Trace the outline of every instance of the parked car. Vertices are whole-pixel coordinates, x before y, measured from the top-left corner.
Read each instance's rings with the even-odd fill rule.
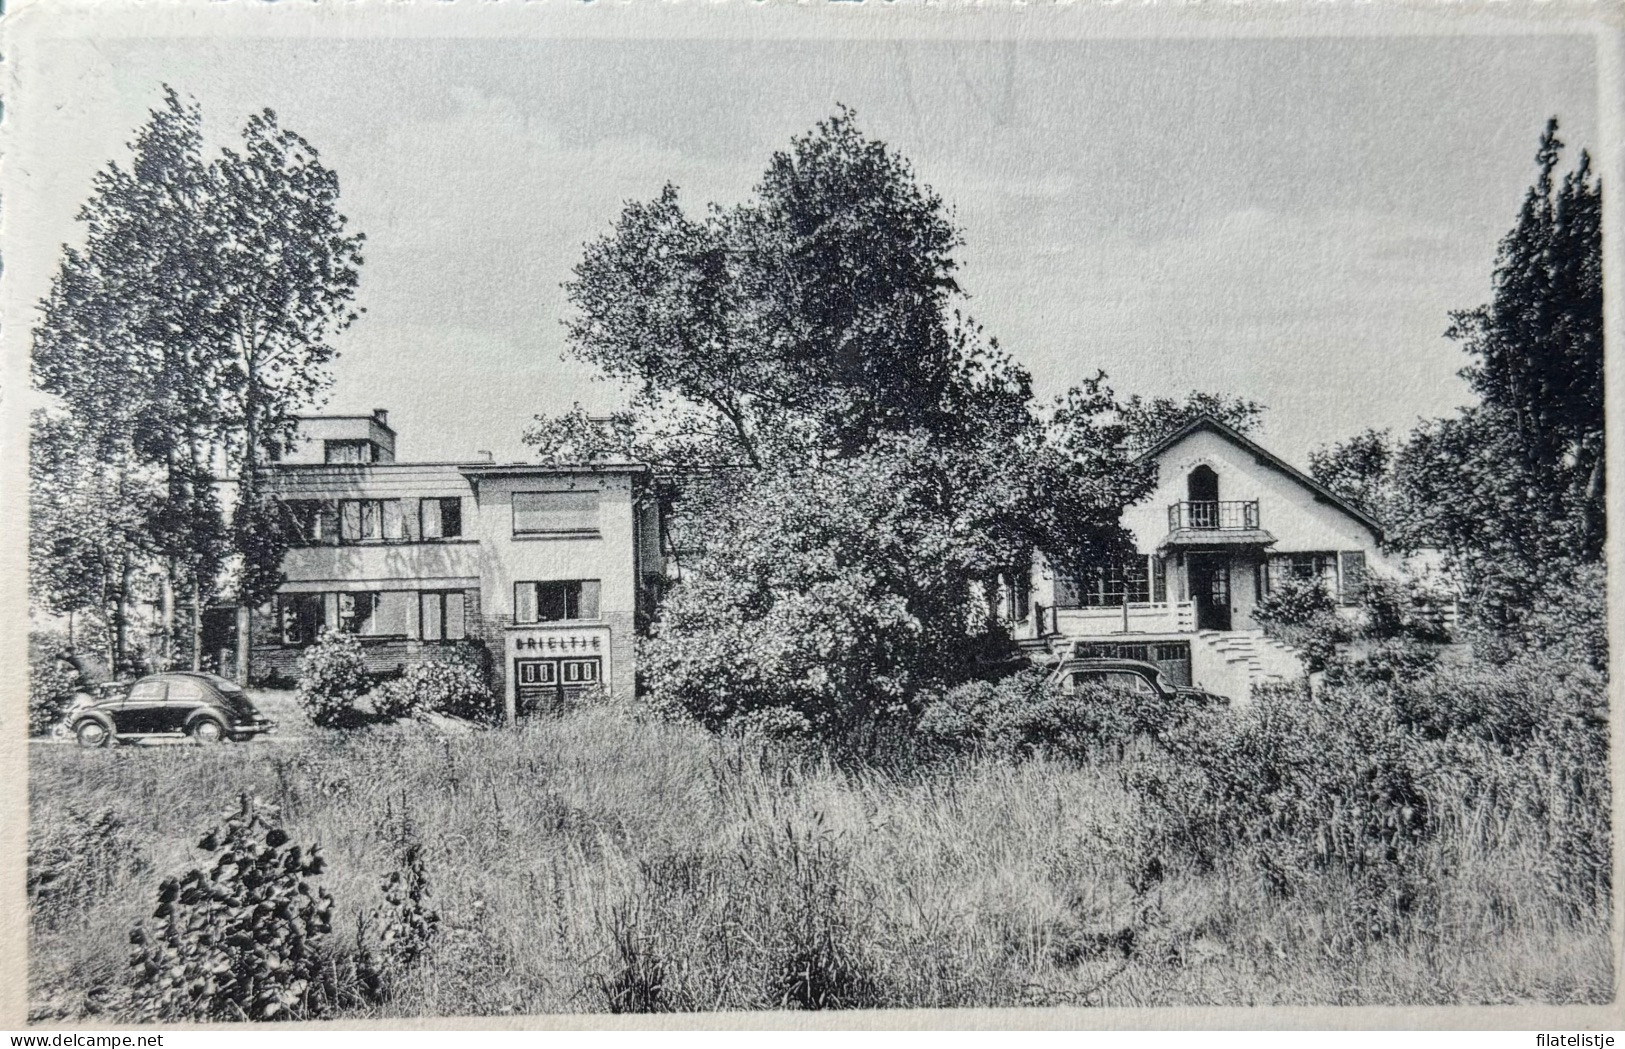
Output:
[[[125,687],[107,687],[79,692],[62,721],[82,747],[106,747],[109,743],[168,738],[190,738],[202,745],[228,740],[241,741],[272,730],[275,725],[261,714],[238,685],[217,675],[198,672],[171,672],[146,676]]]
[[[1063,660],[1049,678],[1050,684],[1065,693],[1070,693],[1085,685],[1102,685],[1199,705],[1230,705],[1227,697],[1198,688],[1176,685],[1161,668],[1149,663],[1130,659],[1086,658]]]

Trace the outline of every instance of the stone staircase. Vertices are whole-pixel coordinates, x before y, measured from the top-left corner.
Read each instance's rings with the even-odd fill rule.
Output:
[[[1301,680],[1307,672],[1296,649],[1258,631],[1224,631],[1204,630],[1197,633],[1196,643],[1205,647],[1215,660],[1203,660],[1193,651],[1193,662],[1220,662],[1226,671],[1221,675],[1237,700],[1249,695],[1261,684]],[[1219,686],[1216,690],[1223,691],[1225,686]]]

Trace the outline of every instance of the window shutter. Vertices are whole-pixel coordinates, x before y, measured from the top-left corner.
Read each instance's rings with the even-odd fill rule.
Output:
[[[1152,555],[1150,559],[1151,563],[1152,583],[1152,601],[1164,604],[1167,600],[1167,584],[1165,564],[1161,557]]]
[[[441,619],[441,594],[434,592],[424,592],[420,594],[421,616],[421,638],[427,641],[437,641],[442,639],[444,635]]]
[[[515,583],[515,621],[519,623],[537,623],[537,584],[533,582]]]
[[[382,501],[382,534],[385,539],[399,540],[404,538],[404,524],[401,501],[396,499]]]
[[[358,541],[362,536],[362,507],[359,502],[347,501],[340,504],[342,527],[342,536],[345,541],[350,542]]]
[[[1342,567],[1342,586],[1341,603],[1349,605],[1356,604],[1363,600],[1366,577],[1366,556],[1364,551],[1345,551],[1341,553]]]
[[[437,539],[443,536],[441,509],[441,500],[434,498],[420,500],[420,514],[423,539]]]
[[[444,635],[447,640],[463,640],[466,635],[464,593],[460,591],[453,591],[445,594],[445,612]]]
[[[580,584],[580,609],[577,618],[586,619],[599,619],[600,589],[600,580],[583,580]]]
[[[320,504],[317,514],[315,540],[321,543],[334,544],[338,542],[340,533],[338,504],[330,501],[325,501]]]

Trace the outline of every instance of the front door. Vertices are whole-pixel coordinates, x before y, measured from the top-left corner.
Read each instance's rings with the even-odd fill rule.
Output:
[[[1198,629],[1227,631],[1231,629],[1229,556],[1222,554],[1191,554],[1189,558],[1190,592],[1195,606]]]
[[[601,659],[595,656],[542,659],[527,658],[514,660],[516,713],[520,717],[562,712],[575,703],[586,690],[601,682]]]

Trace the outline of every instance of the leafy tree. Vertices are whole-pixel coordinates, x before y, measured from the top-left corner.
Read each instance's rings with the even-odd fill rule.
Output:
[[[999,635],[981,596],[1000,575],[1028,571],[1038,549],[1067,569],[1126,556],[1130,543],[1117,518],[1150,484],[1149,470],[1133,461],[1111,392],[1097,376],[1042,413],[1033,407],[1031,378],[960,310],[954,251],[962,241],[941,201],[886,144],[864,137],[845,108],[772,158],[752,200],[691,218],[670,186],[654,202],[628,204],[608,236],[588,245],[567,289],[576,312],[568,323],[571,352],[631,388],[630,411],[597,419],[580,409],[539,423],[527,436],[543,456],[595,460],[626,455],[660,466],[679,496],[676,532],[685,576],[668,597],[646,680],[657,701],[714,723],[779,710],[828,734],[913,710],[920,689],[962,679]]]
[[[337,180],[303,139],[279,128],[270,110],[252,117],[243,131],[244,149],[204,161],[201,110],[166,87],[164,102],[136,134],[128,167],[113,163],[97,175],[91,197],[78,216],[88,229],[84,249],[67,247],[34,335],[33,371],[36,388],[53,395],[89,454],[118,467],[121,484],[157,486],[158,496],[144,500],[139,555],[163,565],[167,637],[175,650],[177,587],[191,608],[190,655],[197,666],[202,608],[226,588],[251,607],[276,587],[283,550],[279,516],[260,487],[260,467],[291,430],[293,413],[316,397],[328,382],[329,336],[351,323],[361,236],[344,234],[345,218],[336,211]],[[73,479],[105,485],[107,477],[68,468],[68,459],[39,459],[36,483],[64,491]],[[52,544],[40,544],[34,573],[44,587],[70,569],[53,563]],[[236,482],[230,523],[220,491],[227,481]],[[234,582],[222,576],[229,562],[237,567]],[[81,491],[82,504],[102,497]]]
[[[1377,448],[1360,449],[1361,437],[1323,465],[1351,476],[1364,470],[1374,490],[1385,493],[1396,546],[1438,546],[1449,555],[1462,585],[1475,632],[1531,644],[1569,644],[1562,631],[1602,601],[1600,575],[1586,568],[1600,560],[1604,535],[1600,189],[1585,154],[1560,182],[1554,178],[1562,147],[1554,118],[1544,130],[1536,156],[1538,175],[1497,255],[1490,303],[1453,314],[1449,334],[1476,360],[1463,374],[1481,400],[1451,417],[1423,422],[1379,469]],[[1589,658],[1600,663],[1602,648],[1588,642]]]
[[[1136,451],[1144,450],[1189,423],[1204,416],[1211,417],[1243,433],[1253,432],[1259,426],[1265,407],[1256,401],[1192,390],[1182,400],[1168,397],[1144,398],[1133,394],[1116,409],[1127,430],[1127,437]]]
[[[207,262],[211,270],[210,332],[222,352],[222,413],[227,461],[235,468],[239,496],[232,526],[240,565],[235,584],[239,601],[251,608],[263,603],[281,583],[280,563],[287,544],[285,523],[259,481],[263,467],[293,437],[296,414],[323,393],[332,380],[327,368],[337,352],[329,340],[359,318],[354,306],[364,234],[346,234],[347,219],[338,209],[339,180],[308,141],[281,126],[268,108],[246,121],[242,153],[227,148],[211,168],[214,192],[208,213],[219,244]]]
[[[176,588],[184,583],[196,617],[224,557],[220,510],[209,472],[215,374],[203,328],[209,290],[187,276],[199,245],[208,241],[201,209],[207,194],[208,171],[201,158],[201,114],[171,91],[133,141],[130,167],[111,164],[96,176],[94,193],[78,216],[89,232],[83,252],[67,248],[35,333],[33,362],[36,385],[61,399],[96,456],[148,477],[162,494],[146,503],[147,551],[165,566],[165,609],[172,629]],[[64,475],[102,483],[106,476],[63,469]],[[98,500],[101,495],[85,492],[80,502]]]
[[[1514,464],[1531,478],[1539,478],[1544,505],[1537,508],[1548,521],[1573,519],[1573,536],[1586,558],[1599,557],[1603,538],[1604,415],[1601,241],[1601,187],[1591,173],[1589,155],[1582,150],[1576,167],[1558,183],[1553,180],[1563,145],[1557,137],[1557,118],[1547,123],[1536,156],[1539,172],[1535,183],[1527,192],[1515,226],[1500,242],[1490,303],[1453,314],[1449,332],[1477,362],[1463,372],[1496,425],[1507,426],[1515,438],[1508,448],[1517,455]]]
[[[713,206],[701,219],[685,214],[671,185],[653,202],[628,204],[608,236],[588,245],[567,290],[577,313],[567,322],[572,354],[631,386],[640,457],[674,465],[762,465],[770,459],[858,455],[885,434],[923,428],[946,438],[996,415],[1024,412],[1030,384],[970,322],[952,312],[958,236],[938,195],[917,183],[908,164],[883,144],[863,136],[846,109],[773,157],[753,200],[728,210]],[[555,451],[559,424],[545,419],[531,437],[545,455]]]
[[[148,527],[161,496],[160,489],[122,454],[101,454],[95,433],[89,433],[72,418],[38,410],[31,419],[29,553],[30,597],[43,611],[58,615],[87,615],[105,626],[106,649],[102,654],[115,671],[124,667],[129,649],[128,625],[137,569],[152,553]]]
[[[1313,450],[1309,454],[1309,472],[1313,478],[1386,524],[1392,522],[1394,507],[1394,470],[1401,446],[1390,430],[1370,428],[1344,442]]]

